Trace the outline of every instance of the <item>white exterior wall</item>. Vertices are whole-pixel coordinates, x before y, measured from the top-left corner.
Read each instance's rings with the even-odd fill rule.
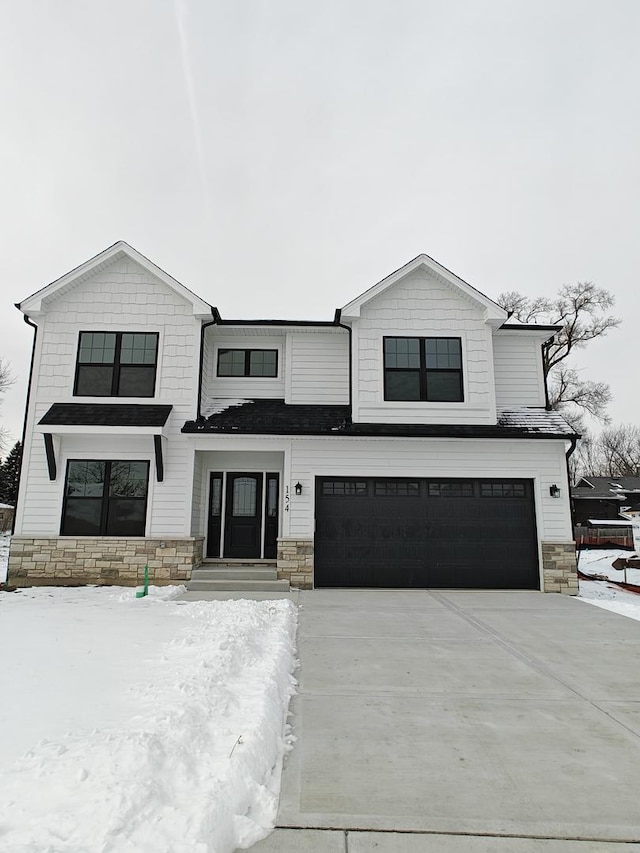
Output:
[[[287,333],[287,384],[285,402],[293,404],[304,404],[347,405],[349,401],[349,334],[346,330],[340,329],[331,332],[312,329],[304,329]]]
[[[421,269],[413,272],[363,306],[360,318],[353,321],[354,377],[353,422],[492,424],[496,422],[492,343],[492,330],[484,321],[484,309],[434,274]],[[464,401],[460,403],[386,402],[384,396],[383,336],[446,337],[461,337],[462,343]]]
[[[59,535],[62,499],[67,458],[151,459],[150,490],[153,500],[146,532],[148,536],[189,536],[193,454],[189,444],[179,432],[185,421],[195,417],[199,361],[200,321],[194,318],[191,306],[180,296],[129,258],[117,261],[69,289],[49,305],[46,313],[37,319],[38,331],[26,445],[16,527],[16,533],[23,535]],[[159,331],[158,365],[155,398],[107,397],[74,397],[73,392],[79,336],[79,331]],[[56,481],[49,480],[42,434],[33,432],[33,428],[53,403],[168,403],[173,407],[167,426],[164,459],[164,482],[156,484],[152,435],[122,436],[114,428],[113,437],[68,435],[62,436]]]
[[[542,368],[541,339],[521,332],[497,331],[493,340],[494,368],[497,409],[506,409],[513,407],[537,407],[545,405],[544,381]]]
[[[382,438],[357,439],[331,437],[327,438],[297,438],[292,441],[290,482],[302,482],[303,491],[301,496],[291,495],[290,537],[312,537],[314,532],[315,476],[405,477],[521,478],[534,480],[537,527],[539,541],[567,542],[573,539],[569,506],[564,442],[551,440],[428,439]],[[549,486],[555,483],[560,486],[563,496],[562,500],[549,497]]]

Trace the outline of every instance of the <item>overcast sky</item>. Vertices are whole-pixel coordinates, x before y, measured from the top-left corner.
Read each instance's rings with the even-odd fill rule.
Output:
[[[591,279],[614,293],[623,325],[575,359],[588,378],[610,382],[615,398],[610,411],[615,423],[640,423],[640,395],[634,382],[640,296],[636,275],[640,265],[638,200],[640,196],[640,0],[235,0],[0,0],[0,234],[0,352],[19,379],[5,399],[1,421],[20,438],[32,333],[13,304],[122,238],[230,317],[332,318],[333,310],[423,251],[493,298],[511,288],[531,295],[552,294],[564,283]]]

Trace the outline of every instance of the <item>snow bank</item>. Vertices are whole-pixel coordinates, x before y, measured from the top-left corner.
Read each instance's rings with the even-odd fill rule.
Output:
[[[612,564],[617,557],[628,558],[634,556],[634,552],[628,550],[614,549],[587,549],[578,551],[578,568],[587,575],[619,581],[623,581],[640,586],[640,569],[631,569],[623,570],[613,569]]]
[[[9,853],[225,853],[252,845],[274,826],[283,754],[288,747],[287,707],[294,688],[296,608],[288,601],[223,601],[183,603],[161,600],[160,594],[138,600],[114,588],[86,590],[31,590],[3,597],[0,617],[13,613],[20,620],[21,636],[30,638],[23,649],[14,639],[2,679],[13,686],[8,703],[15,713],[3,728],[6,737],[29,725],[29,714],[21,715],[20,708],[35,708],[55,737],[43,739],[11,766],[0,767],[0,852]],[[55,695],[42,695],[39,675],[47,682],[44,666],[55,667],[48,679],[59,687]],[[63,643],[57,665],[47,655],[51,637]],[[56,726],[56,713],[63,721],[74,720],[73,728],[61,736]],[[0,620],[0,644],[6,642],[2,625],[16,620]],[[95,619],[100,630],[87,629]]]
[[[580,589],[579,600],[640,621],[640,594],[630,592],[603,581],[590,581],[581,579],[579,583]]]

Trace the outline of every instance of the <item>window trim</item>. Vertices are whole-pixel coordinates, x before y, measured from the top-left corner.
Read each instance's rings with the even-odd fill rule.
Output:
[[[160,332],[143,329],[130,329],[126,330],[102,329],[81,329],[78,333],[73,390],[73,397],[95,397],[101,399],[110,398],[141,399],[151,399],[155,397],[158,383],[158,367],[160,343]],[[155,359],[153,364],[135,365],[124,364],[125,367],[153,367],[154,371],[153,389],[151,395],[127,395],[117,393],[122,365],[120,359],[122,344],[122,336],[126,334],[137,334],[154,335],[156,340]],[[80,364],[80,355],[82,334],[115,334],[116,338],[113,362],[87,363]],[[81,366],[87,366],[91,364],[98,366],[113,366],[113,372],[111,386],[111,393],[106,395],[86,394],[78,393],[78,383]]]
[[[109,538],[146,538],[149,521],[148,515],[151,487],[152,489],[151,463],[150,459],[138,458],[103,459],[92,457],[78,456],[73,458],[67,457],[65,464],[65,474],[63,486],[63,495],[60,522],[60,535],[69,537],[90,536]],[[120,533],[107,534],[106,529],[110,496],[111,470],[112,463],[142,463],[147,465],[146,489],[143,508],[144,532],[136,536],[126,535]],[[79,534],[65,533],[64,529],[67,506],[69,497],[68,492],[69,465],[76,462],[96,462],[105,464],[105,477],[102,497],[91,498],[94,500],[100,500],[101,504],[100,521],[100,532],[93,534]],[[138,497],[134,500],[143,500]]]
[[[430,335],[420,336],[403,334],[405,335],[383,335],[382,340],[383,397],[384,401],[390,403],[420,404],[427,403],[442,405],[459,405],[465,403],[465,376],[463,367],[464,361],[463,355],[464,351],[462,335]],[[426,368],[426,342],[431,340],[453,340],[458,341],[460,350],[460,368]],[[420,366],[416,368],[391,368],[386,366],[386,340],[417,340],[419,344],[419,352]],[[389,373],[411,371],[418,373],[419,380],[419,398],[402,400],[388,398],[387,379]],[[459,399],[447,400],[429,399],[428,394],[428,374],[443,374],[457,374],[459,381]]]
[[[252,379],[277,380],[280,378],[280,350],[276,347],[258,347],[228,346],[218,345],[215,352],[216,372],[216,379],[244,379],[248,378]],[[275,375],[260,375],[250,373],[251,359],[251,353],[256,352],[271,352],[275,353]],[[220,354],[227,351],[233,351],[244,352],[244,374],[220,374]]]

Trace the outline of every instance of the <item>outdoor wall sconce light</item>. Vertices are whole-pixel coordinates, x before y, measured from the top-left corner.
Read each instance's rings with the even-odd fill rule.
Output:
[[[560,489],[556,484],[552,484],[549,488],[549,493],[552,498],[559,498],[561,493]]]
[[[295,488],[295,494],[298,496],[302,494],[302,484],[298,481],[295,485],[294,490]]]

